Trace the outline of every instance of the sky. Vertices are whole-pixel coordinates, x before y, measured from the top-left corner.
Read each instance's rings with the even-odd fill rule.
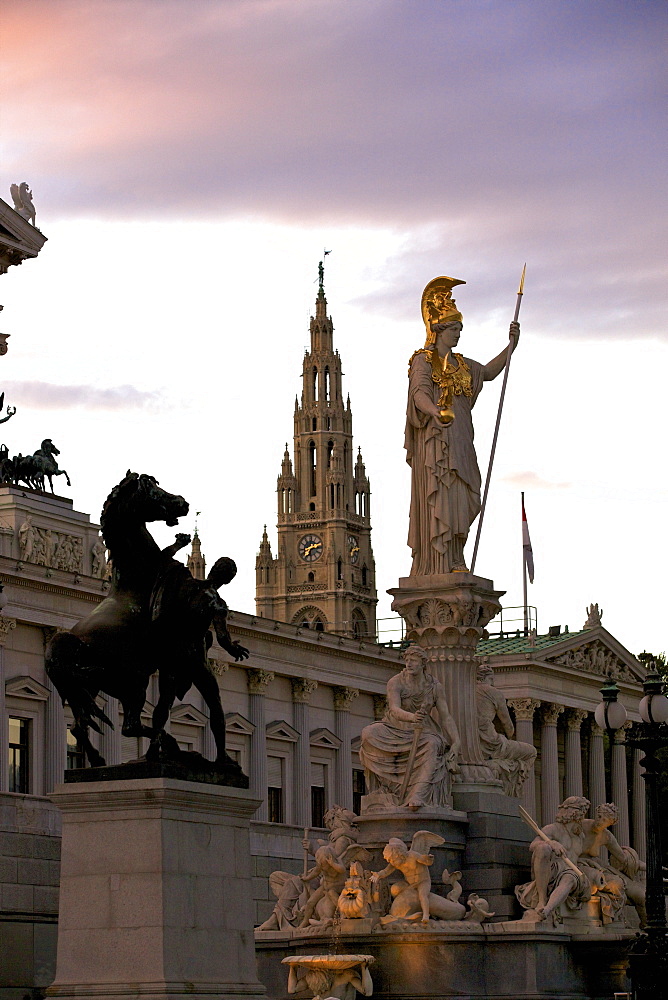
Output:
[[[391,615],[386,593],[411,567],[406,539],[410,484],[403,448],[407,359],[425,340],[419,301],[425,283],[440,273],[465,279],[455,298],[465,320],[460,351],[484,364],[505,346],[522,264],[527,263],[521,340],[513,359],[476,572],[493,580],[508,607],[522,604],[520,493],[523,489],[537,572],[528,599],[537,608],[539,632],[555,624],[581,629],[591,601],[604,608],[603,624],[632,652],[666,650],[664,618],[668,473],[665,459],[666,283],[665,139],[667,7],[661,0],[177,0],[3,0],[0,195],[10,202],[9,184],[28,180],[46,243],[38,258],[8,272],[0,283],[1,329],[11,335],[0,387],[19,412],[2,430],[10,452],[30,452],[51,436],[72,479],[73,505],[97,518],[106,494],[128,469],[150,473],[192,505],[182,529],[198,527],[207,561],[231,554],[240,571],[225,595],[232,608],[254,612],[255,556],[265,522],[275,549],[275,481],[292,420],[323,248],[329,249],[324,285],[353,410],[355,445],[361,445],[370,481],[380,619]],[[501,379],[487,384],[473,412],[479,461],[485,475]],[[173,533],[158,527],[156,537],[166,544]]]

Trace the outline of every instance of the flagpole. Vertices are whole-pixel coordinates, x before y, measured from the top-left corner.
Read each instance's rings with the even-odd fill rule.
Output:
[[[475,567],[482,527],[486,506],[491,476],[501,419],[512,352],[509,343],[499,404],[486,479],[477,529],[470,571],[473,575]],[[518,321],[522,298],[526,267],[525,262],[521,277],[513,322]]]
[[[528,610],[528,596],[527,573],[527,563],[526,554],[524,546],[524,539],[522,539],[523,581],[524,618],[524,632],[526,637],[529,631],[528,627],[529,623]],[[524,492],[522,491],[521,496],[522,509],[523,519],[524,517]],[[524,525],[524,521],[522,521],[522,529]]]

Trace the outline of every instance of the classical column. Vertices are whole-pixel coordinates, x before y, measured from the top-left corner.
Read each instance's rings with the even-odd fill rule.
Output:
[[[644,755],[644,751],[635,747],[633,755],[633,815],[632,819],[633,839],[632,845],[644,862],[646,858],[646,808],[645,785],[643,778],[644,768],[640,766],[640,761]]]
[[[311,826],[311,780],[309,704],[311,696],[318,686],[317,681],[299,678],[292,678],[293,713],[294,727],[300,735],[295,746],[294,769],[294,823],[303,828]]]
[[[382,721],[388,708],[387,698],[385,694],[379,694],[375,693],[372,696],[373,702],[374,721]]]
[[[350,711],[352,703],[359,694],[357,689],[346,687],[334,687],[335,732],[341,741],[341,745],[336,754],[335,767],[335,802],[352,811],[352,765],[350,719]]]
[[[591,721],[588,766],[588,778],[589,798],[591,802],[591,815],[594,816],[597,806],[607,801],[606,800],[605,759],[603,738],[604,730],[598,726],[592,716]]]
[[[618,818],[614,833],[621,846],[629,845],[628,783],[626,761],[626,730],[631,724],[629,720],[622,728],[615,730],[613,740],[612,765],[612,798],[618,809]]]
[[[247,678],[249,693],[249,719],[255,728],[251,736],[249,771],[250,787],[252,794],[261,799],[262,803],[255,814],[255,820],[267,822],[268,818],[267,797],[268,771],[266,745],[265,712],[265,692],[267,687],[274,679],[274,672],[258,669],[247,669]]]
[[[47,674],[45,678],[49,696],[46,702],[45,713],[45,751],[44,784],[43,794],[48,795],[58,785],[64,781],[64,774],[67,763],[67,730],[62,702],[60,696],[51,682]]]
[[[100,741],[100,751],[107,765],[121,764],[121,725],[118,699],[107,695],[104,710],[114,726],[113,730],[105,724],[101,723],[102,734]]]
[[[544,825],[554,822],[557,810],[560,803],[558,765],[557,722],[559,716],[564,710],[563,706],[552,703],[544,703],[542,708],[541,717],[542,728],[541,733],[541,818],[540,825]]]
[[[573,796],[583,796],[582,752],[581,743],[581,725],[589,713],[583,709],[569,709],[566,716],[565,761],[565,774],[564,797]]]
[[[513,708],[515,716],[515,738],[519,741],[534,745],[533,726],[534,711],[540,707],[540,701],[532,698],[522,698],[508,701],[508,705]],[[535,770],[533,765],[522,786],[520,798],[521,803],[533,818],[537,812],[535,781]]]
[[[5,692],[4,648],[9,632],[16,627],[16,620],[0,616],[0,792],[7,792],[9,773],[8,748],[9,737],[8,730],[8,717],[6,709]]]

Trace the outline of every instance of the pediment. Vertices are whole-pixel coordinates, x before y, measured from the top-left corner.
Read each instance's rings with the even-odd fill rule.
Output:
[[[46,241],[46,237],[35,227],[21,216],[4,200],[0,198],[0,245],[19,250],[25,256],[36,256]]]
[[[170,714],[171,721],[186,724],[204,727],[208,721],[208,717],[198,709],[191,705],[186,703],[173,708]]]
[[[602,677],[608,677],[633,683],[643,683],[645,670],[639,661],[601,625],[580,632],[565,635],[563,642],[556,643],[540,653],[539,657],[546,662]]]
[[[359,752],[361,745],[361,736],[356,736],[351,742],[351,750],[354,752]]]
[[[310,736],[310,745],[312,746],[337,750],[341,747],[342,743],[341,739],[324,727],[311,731]]]
[[[226,732],[243,735],[251,736],[257,727],[239,713],[227,713],[225,717]]]
[[[25,698],[42,701],[47,701],[51,696],[49,689],[29,676],[21,676],[23,677],[14,678],[7,681],[5,687],[5,694]]]
[[[290,742],[298,742],[300,734],[290,725],[286,722],[282,720],[277,720],[267,724],[266,729],[266,736],[270,738],[282,740]]]

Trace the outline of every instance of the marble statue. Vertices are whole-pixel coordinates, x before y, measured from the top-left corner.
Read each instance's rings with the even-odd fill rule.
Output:
[[[305,884],[319,877],[319,885],[309,897],[304,907],[298,927],[305,928],[314,925],[324,928],[330,924],[336,912],[340,894],[344,888],[349,866],[352,861],[371,861],[371,854],[358,844],[349,845],[339,857],[330,844],[324,844],[315,851],[315,865],[311,871],[301,877]]]
[[[307,955],[286,957],[281,961],[289,966],[289,973],[287,990],[289,995],[300,992],[308,988],[313,994],[313,1000],[355,1000],[357,991],[365,996],[371,996],[373,992],[373,984],[368,967],[376,960],[370,955],[342,955]]]
[[[604,803],[597,807],[594,819],[584,819],[585,839],[578,865],[590,879],[591,884],[597,887],[596,893],[600,899],[602,922],[606,924],[618,919],[627,901],[635,907],[642,927],[646,926],[647,918],[645,907],[645,885],[642,877],[646,867],[632,848],[620,845],[609,828],[618,821],[618,809],[614,803]],[[601,851],[605,847],[609,856],[608,862],[601,859]]]
[[[233,560],[218,560],[206,580],[189,583],[182,576],[190,572],[180,563],[175,571],[172,556],[189,536],[182,535],[162,552],[146,527],[146,522],[162,520],[174,527],[189,508],[183,497],[166,493],[152,476],[128,472],[106,500],[100,519],[103,537],[115,564],[109,591],[100,604],[70,631],[57,632],[48,643],[45,657],[47,674],[64,702],[68,703],[74,715],[73,736],[80,742],[91,766],[102,766],[106,761],[90,741],[89,727],[101,732],[99,723],[112,724],[95,700],[100,690],[120,700],[123,710],[123,736],[151,738],[148,754],[167,755],[178,761],[183,755],[175,741],[164,733],[164,721],[157,723],[173,692],[186,692],[192,683],[199,689],[208,707],[217,750],[216,769],[235,781],[241,774],[240,767],[225,754],[225,723],[217,682],[207,663],[207,645],[212,641],[208,630],[213,623],[218,639],[236,660],[249,655],[246,649],[230,639],[225,622],[227,607],[216,593],[217,587],[233,577]],[[150,728],[141,721],[149,677],[158,668],[161,693]],[[30,526],[24,533],[24,550],[33,536]],[[72,558],[81,558],[83,550],[72,544]],[[197,767],[213,767],[197,755]],[[194,765],[193,754],[185,757]]]
[[[414,834],[410,849],[400,838],[392,838],[384,848],[383,855],[388,864],[384,870],[370,874],[373,884],[399,871],[403,877],[391,885],[392,903],[388,914],[380,918],[381,925],[387,927],[409,921],[419,921],[428,926],[430,919],[453,921],[467,919],[466,907],[459,902],[461,873],[450,874],[446,869],[443,874],[445,883],[454,886],[445,898],[431,891],[431,878],[429,869],[435,858],[428,852],[429,848],[444,843],[444,838],[435,833],[423,830]],[[474,895],[470,917],[478,922],[495,914],[489,912],[486,901]]]
[[[349,875],[345,882],[338,899],[336,911],[343,919],[364,919],[371,915],[371,908],[374,901],[370,876],[364,870],[360,862],[354,862],[350,867]]]
[[[27,182],[23,182],[19,185],[14,183],[10,185],[10,191],[14,204],[14,209],[24,220],[31,222],[35,227],[36,223],[36,214],[33,202],[33,197],[32,192]]]
[[[600,625],[603,614],[603,609],[599,609],[598,603],[587,606],[587,618],[583,627],[583,629],[595,628]]]
[[[421,647],[412,644],[404,652],[405,668],[387,682],[387,710],[382,720],[363,728],[359,755],[364,767],[368,793],[364,808],[385,811],[403,807],[415,810],[425,806],[448,806],[450,802],[450,775],[458,771],[457,759],[460,743],[457,728],[448,708],[442,686],[426,669],[427,654]]]
[[[35,543],[39,536],[37,530],[32,521],[32,515],[28,514],[19,528],[18,532],[19,548],[21,560],[28,562],[32,561],[33,552],[35,547]]]
[[[106,555],[106,548],[102,540],[98,537],[91,548],[91,576],[102,579],[104,576],[107,564]]]
[[[543,837],[537,836],[530,845],[533,881],[516,887],[515,892],[520,905],[527,910],[524,919],[545,920],[553,913],[559,918],[558,910],[563,902],[568,910],[576,911],[592,897],[592,886],[590,878],[576,865],[585,845],[585,833],[583,823],[590,804],[589,800],[579,796],[570,796],[559,806],[554,822],[542,828]]]
[[[452,288],[464,281],[440,276],[429,282],[422,295],[422,312],[427,334],[425,347],[413,354],[409,364],[409,383],[405,440],[406,457],[412,471],[408,543],[413,553],[411,577],[465,571],[464,548],[471,524],[479,512],[481,479],[474,444],[474,432],[471,413],[484,382],[495,379],[504,369],[509,351],[513,352],[519,339],[519,323],[512,323],[510,329],[511,344],[485,366],[455,352],[463,326],[462,316],[452,298]]]
[[[269,877],[269,885],[277,901],[269,917],[256,930],[261,931],[284,931],[296,926],[299,913],[305,905],[308,897],[308,888],[301,876],[280,870],[271,873]]]
[[[495,775],[502,781],[505,794],[514,797],[519,797],[523,783],[533,767],[537,752],[531,744],[513,740],[514,730],[504,695],[493,686],[493,671],[489,664],[479,664],[477,675],[476,696],[480,742],[484,758],[488,761]],[[494,725],[497,719],[504,730],[505,734],[499,733]]]

